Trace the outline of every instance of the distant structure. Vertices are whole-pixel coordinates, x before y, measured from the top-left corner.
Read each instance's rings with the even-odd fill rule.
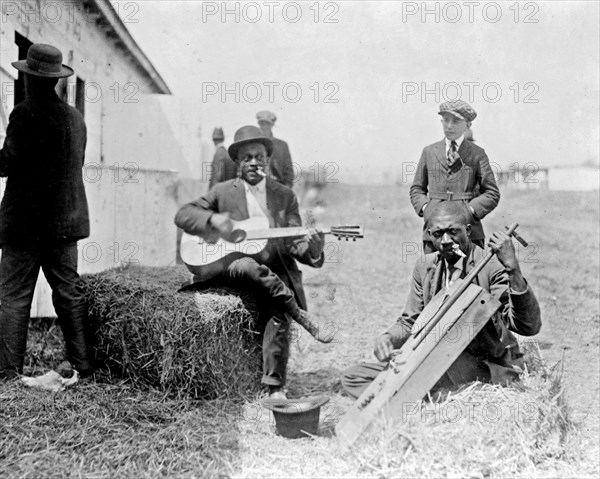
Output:
[[[557,191],[600,191],[600,166],[576,166],[574,167],[555,167],[549,169],[548,176],[549,189]]]
[[[574,166],[562,166],[541,168],[533,162],[523,164],[519,169],[517,164],[501,170],[494,171],[499,187],[508,190],[539,190],[564,191],[595,191],[600,190],[600,166],[588,166],[584,165]]]
[[[493,168],[497,183],[500,188],[510,190],[546,190],[549,188],[548,175],[548,168],[541,168],[533,162],[525,164],[522,168],[516,163],[506,168],[501,168],[497,166]]]

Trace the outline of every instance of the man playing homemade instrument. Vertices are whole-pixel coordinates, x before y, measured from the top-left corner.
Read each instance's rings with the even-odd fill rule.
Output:
[[[183,206],[176,215],[175,223],[187,233],[205,238],[215,234],[226,239],[234,227],[232,220],[239,221],[255,217],[266,217],[271,228],[302,226],[296,196],[291,189],[267,178],[265,173],[272,150],[272,143],[257,126],[244,126],[235,133],[234,142],[228,149],[231,158],[237,162],[242,177],[216,184],[204,197]],[[324,262],[324,236],[319,233],[313,232],[305,237],[270,242],[259,262],[251,257],[238,258],[227,265],[220,278],[244,287],[250,286],[267,295],[269,304],[260,305],[270,307],[263,338],[263,374],[262,383],[268,385],[270,396],[276,399],[285,399],[284,387],[289,350],[288,334],[290,318],[305,324],[309,319],[306,310],[306,301],[302,285],[302,277],[295,260],[313,267],[321,267]],[[318,336],[319,332],[312,331],[312,335]]]
[[[532,290],[522,275],[511,239],[503,232],[496,232],[490,237],[489,245],[499,260],[488,262],[474,282],[501,302],[502,307],[486,324],[437,383],[434,389],[454,386],[461,383],[477,380],[501,384],[505,384],[518,379],[518,374],[524,366],[517,342],[511,331],[526,336],[536,335],[541,327],[540,309]],[[403,314],[391,328],[376,339],[374,354],[380,362],[360,364],[346,370],[342,377],[342,385],[351,396],[358,397],[387,365],[394,349],[399,349],[411,335],[411,328],[424,308],[438,292],[459,278],[463,278],[485,254],[483,250],[470,239],[472,216],[465,203],[448,201],[432,205],[429,220],[429,232],[434,246],[438,253],[427,255],[426,261],[418,260],[414,268],[410,292]]]

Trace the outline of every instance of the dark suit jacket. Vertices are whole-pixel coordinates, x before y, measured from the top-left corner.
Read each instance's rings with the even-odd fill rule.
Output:
[[[517,294],[510,292],[508,276],[503,267],[495,257],[481,271],[474,282],[501,302],[502,306],[499,312],[495,314],[468,346],[467,351],[478,357],[503,366],[509,367],[520,359],[518,344],[511,331],[524,336],[531,336],[537,334],[541,327],[541,317],[539,305],[530,287],[523,293]],[[418,261],[414,267],[410,293],[404,311],[398,321],[388,330],[395,344],[401,344],[406,337],[410,335],[412,326],[424,308],[441,289],[441,270],[443,262],[439,253],[426,255],[426,261]],[[465,277],[484,256],[484,250],[473,244],[472,249],[465,261],[461,277]]]
[[[286,142],[277,138],[272,138],[273,146],[273,150],[269,165],[270,178],[290,188],[293,188],[294,176],[294,171],[291,156],[288,145]]]
[[[416,212],[421,216],[423,207],[427,202],[428,206],[425,211],[425,218],[432,206],[444,200],[430,198],[428,194],[443,194],[450,192],[457,194],[471,193],[474,197],[469,200],[462,200],[474,209],[476,217],[472,226],[471,239],[476,240],[483,240],[485,236],[480,220],[497,207],[500,197],[500,193],[484,149],[465,139],[461,144],[458,152],[461,160],[456,161],[450,169],[447,165],[444,140],[435,143],[424,148],[417,169],[410,191],[411,202]],[[423,239],[429,242],[429,235],[425,229]]]
[[[216,184],[227,180],[236,178],[237,174],[237,164],[230,158],[228,153],[224,146],[220,145],[216,150],[213,158],[212,167],[212,172],[209,184],[209,188],[211,188]]]
[[[239,178],[218,184],[209,191],[206,196],[185,205],[178,211],[175,220],[176,225],[181,228],[187,233],[200,236],[204,236],[213,233],[209,220],[213,213],[220,213],[229,212],[232,220],[239,221],[249,218],[243,181]],[[303,238],[296,238],[273,242],[276,253],[275,258],[267,264],[294,292],[298,303],[302,309],[306,309],[306,300],[302,284],[302,273],[298,268],[295,260],[314,267],[321,267],[324,262],[324,253],[315,259],[310,256],[308,242]],[[271,216],[269,220],[273,227],[293,227],[302,225],[296,196],[292,190],[267,178],[266,190],[268,210]]]
[[[82,173],[86,142],[86,128],[82,115],[74,108],[68,105],[53,93],[48,96],[29,97],[15,107],[10,116],[6,139],[0,154],[0,176],[8,177],[4,196],[0,208],[0,246],[4,244],[26,245],[49,240],[66,238],[74,240],[89,236],[89,214]]]

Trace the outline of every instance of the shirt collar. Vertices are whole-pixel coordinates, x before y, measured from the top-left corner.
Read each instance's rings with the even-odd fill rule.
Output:
[[[266,192],[266,181],[263,177],[263,179],[255,185],[251,185],[244,180],[243,181],[244,186],[246,192],[251,191],[256,191],[260,193],[262,193]]]
[[[454,141],[456,142],[457,146],[457,150],[459,149],[461,145],[464,140],[464,134]],[[451,140],[445,137],[445,141],[446,149],[449,149],[451,145]]]

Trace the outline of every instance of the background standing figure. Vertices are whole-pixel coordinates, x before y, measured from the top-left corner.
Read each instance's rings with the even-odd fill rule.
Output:
[[[37,279],[41,267],[53,291],[52,299],[65,340],[68,359],[83,377],[91,375],[93,368],[85,333],[87,310],[77,271],[77,240],[90,236],[88,209],[82,174],[86,143],[86,128],[82,115],[75,109],[58,98],[55,88],[58,79],[72,75],[74,70],[62,64],[62,53],[54,47],[46,44],[33,44],[27,54],[27,59],[11,63],[15,68],[24,73],[26,99],[16,106],[10,115],[5,142],[0,152],[0,176],[7,177],[6,189],[0,208],[0,246],[2,250],[0,261],[0,378],[10,378],[22,373],[31,305]]]
[[[213,131],[212,138],[216,149],[213,158],[211,170],[211,176],[209,184],[209,188],[211,188],[216,184],[227,180],[236,178],[237,174],[237,167],[234,161],[230,157],[224,145],[225,136],[222,128],[217,127]]]
[[[461,100],[441,103],[439,110],[445,138],[424,148],[417,169],[410,191],[411,203],[419,216],[424,216],[425,221],[423,239],[425,253],[431,253],[435,251],[428,233],[427,212],[437,203],[444,201],[461,201],[467,204],[473,216],[471,240],[483,249],[485,236],[481,220],[499,205],[500,193],[484,149],[470,141],[464,141],[477,114],[469,104]]]
[[[256,116],[259,125],[265,136],[272,141],[273,148],[269,164],[269,177],[274,180],[290,188],[293,188],[294,178],[294,171],[291,156],[288,145],[286,142],[273,136],[272,129],[277,119],[274,113],[265,110],[258,112]]]

